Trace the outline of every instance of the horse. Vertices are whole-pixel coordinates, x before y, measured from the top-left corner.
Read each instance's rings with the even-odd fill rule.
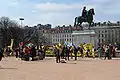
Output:
[[[80,25],[84,22],[88,22],[89,26],[89,28],[88,28],[89,30],[93,21],[93,15],[95,15],[94,10],[93,8],[91,9],[87,12],[87,14],[86,18],[85,18],[81,16],[75,17],[74,27],[75,26],[82,26]]]

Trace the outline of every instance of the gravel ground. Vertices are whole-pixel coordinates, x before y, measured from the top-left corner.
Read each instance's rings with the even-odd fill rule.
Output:
[[[0,63],[0,80],[120,80],[120,59],[106,60],[95,59],[89,58],[83,58],[85,59],[79,58],[77,61],[71,60],[69,62],[65,63],[55,63],[55,58],[51,58],[49,57],[44,60],[40,61],[33,61],[25,62],[27,61],[16,60],[16,58],[12,57],[8,58],[4,58]]]

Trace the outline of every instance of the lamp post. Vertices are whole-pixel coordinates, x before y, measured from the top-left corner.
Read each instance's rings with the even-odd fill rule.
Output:
[[[23,24],[22,21],[25,19],[23,18],[19,18],[20,22],[21,20],[21,25],[20,23],[21,27],[20,25],[21,29]],[[23,44],[24,46],[24,39],[22,39]]]
[[[21,22],[21,29],[22,27],[22,23],[23,25],[22,21],[25,19],[23,18],[19,18],[19,19]]]

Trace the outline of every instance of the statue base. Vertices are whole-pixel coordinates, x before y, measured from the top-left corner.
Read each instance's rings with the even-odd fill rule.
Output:
[[[83,29],[85,30],[78,31],[74,31],[72,34],[73,40],[73,44],[77,45],[78,47],[79,44],[88,43],[92,43],[95,47],[97,44],[97,38],[94,30],[93,30]]]

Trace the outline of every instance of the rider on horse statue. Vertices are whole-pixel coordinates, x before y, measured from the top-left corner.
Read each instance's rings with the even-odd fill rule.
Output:
[[[87,6],[84,6],[82,12],[82,16],[75,17],[74,27],[75,26],[82,26],[80,25],[84,22],[88,22],[89,26],[89,28],[88,28],[89,30],[93,22],[93,15],[95,15],[94,10],[93,8],[89,9],[87,12],[86,7]]]
[[[82,18],[85,19],[87,18],[87,13],[86,6],[84,6],[82,12]]]

